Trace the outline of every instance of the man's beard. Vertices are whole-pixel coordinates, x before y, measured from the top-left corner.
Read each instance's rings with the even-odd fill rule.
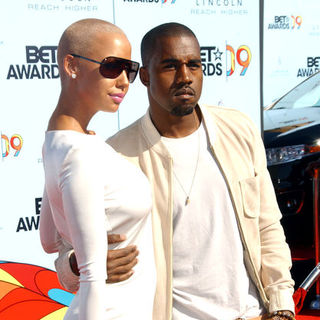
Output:
[[[183,116],[191,114],[193,112],[194,108],[193,106],[181,107],[183,106],[177,106],[173,108],[170,113],[171,114],[175,116]]]

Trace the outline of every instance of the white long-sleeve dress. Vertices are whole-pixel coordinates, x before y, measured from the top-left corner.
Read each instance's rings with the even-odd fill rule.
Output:
[[[55,252],[59,250],[59,244],[63,241],[73,246],[78,263],[80,274],[80,288],[72,302],[65,316],[65,320],[151,319],[156,281],[151,224],[151,190],[147,179],[139,169],[118,154],[99,137],[94,135],[88,135],[70,130],[47,131],[43,148],[43,158],[45,173],[45,191],[40,218],[40,232],[41,242],[46,252]],[[139,263],[135,266],[133,276],[125,281],[113,284],[106,284],[106,260],[108,247],[107,232],[127,235],[127,240],[122,243],[110,246],[111,249],[125,247],[131,244],[137,244],[139,251]]]

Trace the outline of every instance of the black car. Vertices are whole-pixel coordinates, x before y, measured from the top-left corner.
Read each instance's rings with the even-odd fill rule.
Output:
[[[264,138],[268,167],[276,193],[278,203],[283,215],[282,222],[288,242],[292,250],[299,248],[306,248],[305,252],[314,250],[314,208],[313,204],[314,198],[315,168],[320,168],[320,71],[311,76],[264,110]]]

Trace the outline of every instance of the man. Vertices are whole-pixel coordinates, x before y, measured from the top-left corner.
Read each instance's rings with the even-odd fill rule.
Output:
[[[140,71],[140,79],[147,89],[150,106],[146,115],[108,140],[111,146],[141,168],[148,178],[153,188],[153,209],[152,214],[155,252],[158,277],[153,319],[217,319],[221,320],[246,319],[261,319],[260,315],[265,314],[263,319],[294,319],[293,282],[290,275],[291,257],[280,222],[281,217],[266,166],[264,147],[259,134],[250,120],[238,111],[219,107],[200,107],[198,103],[201,93],[203,79],[199,44],[191,29],[176,23],[167,23],[159,26],[149,31],[142,40],[141,51],[143,66]],[[57,262],[57,270],[65,285],[74,285],[76,280],[66,262],[71,253],[67,248]]]

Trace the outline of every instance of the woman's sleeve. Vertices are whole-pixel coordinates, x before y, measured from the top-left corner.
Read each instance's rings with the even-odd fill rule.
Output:
[[[105,289],[105,281],[107,277],[106,270],[107,244],[107,235],[104,205],[104,184],[102,170],[104,164],[99,154],[95,154],[90,150],[76,150],[69,155],[64,164],[59,178],[62,195],[63,205],[63,211],[65,216],[65,220],[71,243],[74,249],[78,264],[80,275],[80,293],[79,320],[100,320],[105,318],[105,310],[104,303],[106,298],[104,293]]]
[[[53,219],[51,210],[46,191],[46,189],[44,189],[41,206],[40,217],[40,238],[42,246],[45,252],[49,253],[53,253],[58,252],[61,241],[61,238],[55,226]]]

